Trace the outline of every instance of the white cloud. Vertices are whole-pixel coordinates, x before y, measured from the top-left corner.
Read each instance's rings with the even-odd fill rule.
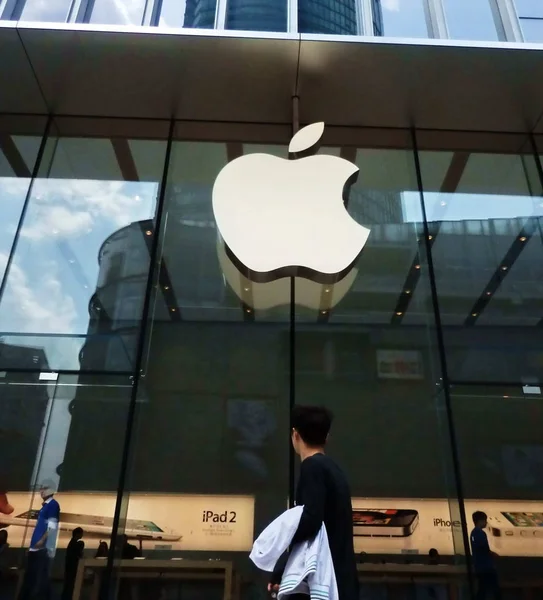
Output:
[[[50,237],[53,232],[59,238],[71,238],[87,233],[99,223],[104,232],[104,238],[115,230],[134,221],[149,218],[154,207],[157,185],[153,183],[128,184],[120,181],[75,180],[65,179],[40,179],[35,182],[29,211],[21,233],[23,237],[37,240]]]
[[[382,7],[386,10],[395,12],[399,12],[400,10],[400,0],[382,0]]]
[[[46,263],[38,278],[33,278],[31,283],[21,267],[15,261],[11,266],[8,283],[0,307],[0,329],[4,331],[11,331],[21,333],[73,333],[75,323],[77,319],[77,310],[73,299],[64,293],[58,274],[58,266],[52,262]],[[0,273],[4,273],[7,258],[6,254],[0,254]]]

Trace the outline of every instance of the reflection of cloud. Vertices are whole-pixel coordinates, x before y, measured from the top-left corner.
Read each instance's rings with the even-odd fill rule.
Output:
[[[400,10],[400,0],[382,0],[382,7],[386,10],[390,11],[399,12]]]
[[[27,2],[22,14],[22,18],[27,21],[43,21],[50,22],[55,21],[64,23],[68,14],[69,2],[68,0],[34,0],[30,2]]]
[[[0,328],[4,331],[15,331],[21,333],[69,333],[73,331],[73,325],[77,317],[77,312],[73,299],[63,293],[55,263],[50,263],[48,269],[43,269],[41,275],[30,283],[24,271],[14,262],[11,267],[9,275],[9,281],[1,301],[0,320]],[[0,273],[3,273],[7,262],[6,254],[0,254]]]
[[[62,237],[73,237],[89,231],[98,220],[104,219],[112,223],[117,227],[121,227],[132,221],[148,218],[153,206],[156,195],[156,184],[133,184],[117,181],[74,180],[57,179],[42,179],[36,181],[32,190],[31,213],[20,235],[35,240],[46,238],[53,234]]]

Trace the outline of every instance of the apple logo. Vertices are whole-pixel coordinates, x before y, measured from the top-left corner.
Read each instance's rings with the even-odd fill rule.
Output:
[[[226,165],[218,175],[213,188],[213,209],[218,230],[224,242],[228,257],[243,276],[254,282],[266,283],[285,277],[301,277],[323,284],[332,284],[339,281],[349,273],[367,241],[370,231],[356,222],[347,211],[345,205],[350,187],[358,175],[358,167],[349,161],[333,155],[314,154],[324,131],[324,123],[320,122],[304,127],[293,136],[289,145],[289,160],[266,154],[258,153],[241,156]]]

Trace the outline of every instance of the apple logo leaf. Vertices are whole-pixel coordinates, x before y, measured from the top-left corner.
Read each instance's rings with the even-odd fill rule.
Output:
[[[307,151],[318,143],[323,134],[325,125],[323,121],[322,122],[314,123],[300,129],[291,139],[288,150],[290,154],[296,154]]]

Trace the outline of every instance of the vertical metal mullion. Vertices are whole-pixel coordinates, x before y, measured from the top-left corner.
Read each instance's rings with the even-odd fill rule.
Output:
[[[6,0],[3,11],[2,19],[16,21],[20,19],[26,3],[26,0]]]
[[[132,447],[134,428],[134,423],[136,416],[136,404],[139,386],[141,379],[141,370],[146,337],[150,315],[151,298],[153,291],[154,270],[156,266],[156,256],[158,251],[161,226],[164,210],[164,203],[170,163],[175,123],[172,117],[170,124],[163,171],[154,222],[155,235],[153,237],[150,254],[150,259],[143,306],[141,316],[141,326],[138,338],[132,390],[127,414],[116,501],[112,527],[112,535],[104,577],[104,589],[107,597],[109,594],[109,589],[112,579],[118,530],[121,519],[121,511],[125,494],[125,490]]]
[[[293,409],[295,405],[296,389],[296,342],[295,319],[296,315],[295,300],[295,277],[290,277],[290,300],[289,323],[289,414],[288,418],[289,422],[289,436],[287,441],[289,449],[289,486],[288,493],[289,507],[295,506],[295,489],[296,485],[295,470],[295,454],[293,446],[290,439],[292,426],[291,418]]]
[[[289,33],[298,34],[298,0],[286,0],[287,4],[287,32]]]
[[[539,150],[533,133],[530,133],[529,135],[531,147],[536,166],[536,168],[540,182],[540,189],[543,190],[543,167],[541,162]],[[539,197],[543,196],[543,192],[537,195],[541,196]]]
[[[18,244],[21,232],[25,219],[35,181],[38,176],[44,154],[46,148],[53,119],[52,115],[49,115],[40,145],[32,173],[30,182],[17,226],[8,258],[6,264],[2,280],[0,283],[0,305],[5,292],[10,271],[13,264],[14,257]]]
[[[225,30],[226,28],[227,1],[228,0],[216,0],[217,4],[216,5],[215,21],[214,28],[218,30]]]
[[[147,23],[145,22],[147,19],[147,15],[144,16],[144,23],[146,25],[155,26],[159,26],[160,17],[162,10],[163,0],[155,0],[152,3],[152,9],[149,16],[149,22]],[[149,6],[149,3],[146,4]]]
[[[157,26],[159,19],[161,10],[162,0],[145,0],[145,5],[142,17],[141,24],[143,26]]]
[[[89,23],[91,18],[95,3],[95,0],[82,0],[76,18],[76,22],[81,23]]]
[[[375,34],[373,23],[373,13],[372,0],[358,0],[357,4],[359,4],[360,14],[361,35],[366,36],[374,36]]]
[[[493,10],[497,15],[503,29],[503,34],[505,38],[505,41],[514,42],[523,42],[524,38],[517,11],[513,0],[491,0]]]
[[[443,0],[425,0],[424,8],[428,21],[430,37],[439,39],[449,39],[449,34]]]
[[[66,20],[66,23],[72,23],[77,22],[77,19],[80,13],[81,8],[81,4],[85,2],[85,0],[72,0],[68,13]]]
[[[459,458],[450,394],[450,387],[443,329],[439,305],[435,272],[431,250],[430,234],[425,205],[421,168],[417,142],[416,131],[412,128],[411,133],[416,175],[423,221],[424,244],[427,262],[432,305],[436,330],[436,335],[438,347],[439,361],[442,379],[446,414],[453,469],[454,480],[462,525],[462,535],[466,560],[468,568],[470,590],[472,586],[472,568],[469,541]]]

